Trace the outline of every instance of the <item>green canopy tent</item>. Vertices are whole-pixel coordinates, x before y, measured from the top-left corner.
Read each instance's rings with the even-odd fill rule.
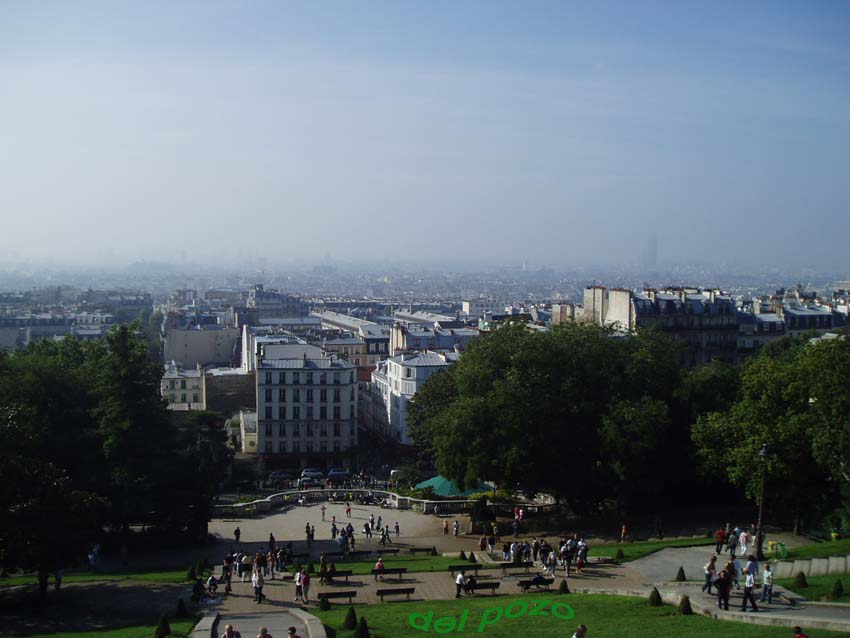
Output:
[[[451,497],[466,496],[477,493],[488,492],[492,490],[492,487],[479,481],[474,484],[469,486],[465,491],[461,491],[454,482],[442,476],[438,475],[430,479],[415,485],[415,489],[424,489],[429,487],[433,489],[435,494],[444,497]]]

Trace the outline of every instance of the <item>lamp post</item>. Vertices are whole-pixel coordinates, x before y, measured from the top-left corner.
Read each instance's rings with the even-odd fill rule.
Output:
[[[763,545],[764,536],[763,521],[766,481],[767,467],[767,444],[763,444],[762,448],[758,453],[762,466],[761,487],[760,492],[758,520],[757,527],[756,550],[756,558],[759,562],[764,560]]]

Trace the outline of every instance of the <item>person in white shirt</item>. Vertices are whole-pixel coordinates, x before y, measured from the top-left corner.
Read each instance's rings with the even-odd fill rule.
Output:
[[[765,564],[762,576],[762,591],[760,599],[760,602],[765,602],[772,603],[772,593],[774,576],[769,563]]]
[[[745,577],[745,586],[741,611],[747,611],[747,602],[749,601],[752,607],[751,611],[756,612],[758,611],[753,592],[755,585],[755,576],[751,573],[747,573]]]
[[[455,581],[456,587],[456,598],[461,598],[461,594],[465,580],[465,574],[462,570],[456,577]]]
[[[585,625],[581,624],[573,635],[572,638],[585,638],[585,637],[587,633],[587,629]]]

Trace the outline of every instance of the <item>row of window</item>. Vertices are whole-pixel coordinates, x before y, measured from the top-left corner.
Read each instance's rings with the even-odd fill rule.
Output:
[[[296,423],[287,424],[278,422],[277,435],[285,438],[288,428],[292,436],[297,437],[301,437],[302,424]],[[302,425],[307,437],[312,437],[317,430],[321,437],[328,436],[328,424],[324,423],[318,424],[307,423]],[[332,428],[333,436],[337,437],[341,436],[342,427],[340,423],[333,423]],[[269,422],[265,424],[265,432],[266,436],[274,436],[274,424]],[[352,421],[349,425],[349,436],[353,437],[355,434],[355,425]]]
[[[268,440],[265,443],[265,453],[284,453],[288,452],[297,453],[301,453],[301,448],[300,441],[296,440],[292,441],[287,447],[287,440],[274,441]],[[319,445],[319,452],[328,452],[328,446],[327,441],[322,440]],[[306,442],[305,451],[308,453],[315,452],[312,440]],[[333,442],[333,451],[338,452],[341,450],[340,441],[337,440]]]
[[[169,389],[176,389],[176,381],[175,379],[171,379],[170,381],[169,379]],[[187,383],[186,379],[181,379],[180,382],[180,389],[186,389],[187,387]]]
[[[271,420],[277,418],[286,419],[286,406],[279,406],[276,417],[273,405],[267,405],[264,412],[266,420]],[[302,406],[294,405],[291,411],[291,419],[297,420],[302,418]],[[328,406],[320,406],[318,412],[317,418],[321,420],[329,419]],[[308,419],[313,419],[315,414],[313,406],[309,405],[304,408],[303,418]],[[342,419],[341,406],[333,406],[332,419]],[[354,412],[353,404],[350,411]]]
[[[173,404],[173,403],[177,403],[177,394],[169,394],[169,402]],[[192,394],[192,403],[199,403],[199,394],[196,392]],[[187,403],[187,393],[181,393],[180,398],[180,403]]]
[[[291,401],[297,403],[301,402],[302,394],[300,388],[296,388],[289,391],[289,396],[291,397]],[[279,388],[277,395],[279,403],[287,403],[287,390],[283,388]],[[304,395],[307,403],[313,403],[315,395],[313,389],[306,389]],[[323,388],[319,390],[319,402],[324,403],[328,402],[328,393],[327,389]],[[271,388],[265,388],[265,401],[270,402],[274,401],[274,390]],[[334,389],[332,395],[333,403],[340,403],[341,399],[341,389]],[[352,386],[349,393],[349,400],[355,401],[355,388]]]
[[[328,385],[328,373],[322,372],[315,374],[311,371],[304,372],[303,377],[301,371],[287,372],[283,371],[276,373],[269,371],[265,371],[265,384],[268,385],[298,385],[302,384],[302,377],[304,385],[312,385],[316,384],[323,385]],[[343,372],[335,370],[332,374],[332,383],[338,386],[342,381],[342,376]],[[354,384],[354,370],[348,372],[348,384]]]

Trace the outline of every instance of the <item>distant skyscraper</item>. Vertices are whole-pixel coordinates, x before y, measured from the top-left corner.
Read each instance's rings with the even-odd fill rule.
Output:
[[[646,259],[646,266],[651,269],[655,268],[657,264],[657,251],[658,253],[657,236],[653,233],[648,236]]]

